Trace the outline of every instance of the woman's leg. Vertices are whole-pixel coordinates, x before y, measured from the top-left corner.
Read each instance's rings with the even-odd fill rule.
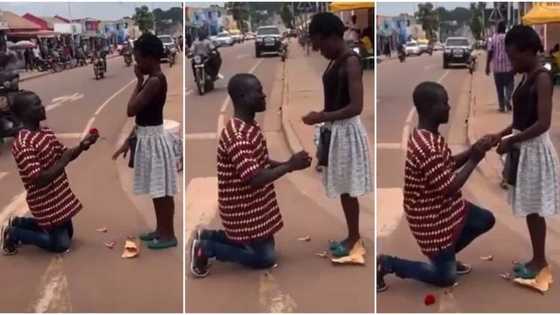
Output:
[[[174,200],[172,196],[165,196],[165,197],[153,199],[156,217],[156,232],[158,235],[160,240],[164,241],[169,240],[175,239],[174,226]]]
[[[348,250],[351,250],[355,243],[360,239],[359,226],[359,205],[358,198],[352,197],[348,194],[342,194],[341,197],[341,202],[345,216],[348,230],[348,238],[343,241]]]
[[[533,251],[533,258],[527,265],[528,268],[534,271],[538,271],[547,266],[548,264],[546,258],[545,251],[546,229],[546,222],[544,217],[542,217],[538,214],[529,214],[526,219],[529,232],[531,240]]]

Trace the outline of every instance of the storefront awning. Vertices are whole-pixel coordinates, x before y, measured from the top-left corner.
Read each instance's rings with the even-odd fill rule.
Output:
[[[560,2],[535,2],[532,8],[523,18],[523,24],[528,25],[542,24],[555,23],[560,23]]]
[[[341,1],[337,2],[332,2],[329,7],[331,12],[347,11],[365,9],[373,9],[374,7],[374,3],[372,2],[356,2],[344,1]]]
[[[58,35],[59,33],[52,31],[41,30],[39,31],[12,31],[7,32],[8,39],[9,38],[20,38],[24,39],[31,38],[45,38],[54,37]]]

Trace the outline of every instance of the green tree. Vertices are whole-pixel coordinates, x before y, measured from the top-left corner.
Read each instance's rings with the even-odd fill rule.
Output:
[[[439,28],[439,16],[438,12],[434,10],[433,4],[429,2],[425,3],[418,4],[418,11],[416,12],[416,16],[417,20],[421,23],[423,29],[426,33],[427,39],[431,41],[437,39],[437,32]]]
[[[289,3],[283,3],[282,6],[281,13],[281,17],[283,21],[285,26],[290,29],[293,28],[294,23],[294,19],[292,11],[291,4]]]
[[[482,37],[483,26],[482,23],[482,16],[483,12],[481,12],[479,7],[475,3],[471,3],[470,5],[470,9],[472,16],[472,18],[470,24],[471,31],[473,35],[476,40],[480,40]]]
[[[134,20],[136,24],[139,28],[142,33],[149,32],[153,29],[154,25],[154,17],[147,6],[146,7],[145,5],[138,8],[135,8],[135,13],[132,19]]]
[[[248,31],[247,22],[249,18],[249,9],[247,3],[241,2],[226,2],[226,8],[238,25],[239,29],[244,33]]]

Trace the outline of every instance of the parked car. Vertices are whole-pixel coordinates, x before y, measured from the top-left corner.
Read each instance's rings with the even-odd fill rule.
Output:
[[[232,30],[229,31],[229,32],[235,43],[241,43],[244,41],[244,37],[240,30],[234,29]]]
[[[222,32],[215,36],[211,37],[211,39],[215,46],[219,47],[226,46],[233,46],[235,42],[233,37],[227,32]]]
[[[405,45],[405,52],[407,56],[414,55],[420,55],[421,51],[420,47],[419,46],[416,42],[410,41],[412,42],[407,42]]]
[[[168,61],[169,52],[172,51],[176,52],[177,51],[177,47],[174,40],[173,39],[170,35],[159,35],[158,37],[162,42],[164,47],[165,57],[161,59],[163,60],[161,61]]]
[[[434,43],[433,47],[434,51],[442,51],[444,48],[442,43],[441,42],[438,42]]]
[[[247,32],[245,35],[245,40],[255,40],[256,36],[256,34],[252,32]]]
[[[420,51],[419,55],[420,54],[427,52],[429,47],[429,41],[427,40],[418,40],[417,43]]]
[[[255,43],[255,53],[257,58],[261,56],[262,53],[278,53],[280,50],[282,39],[280,29],[276,26],[265,26],[258,28]]]
[[[466,37],[451,37],[446,40],[444,53],[443,56],[443,68],[445,69],[449,67],[449,64],[459,64],[470,65],[471,61],[472,46],[469,41]]]

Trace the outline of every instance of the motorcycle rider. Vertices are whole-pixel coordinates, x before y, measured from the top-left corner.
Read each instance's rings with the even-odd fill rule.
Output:
[[[192,56],[201,56],[206,62],[206,71],[213,79],[215,81],[222,78],[219,72],[222,62],[221,57],[214,44],[207,38],[207,34],[205,30],[200,30],[197,39],[192,43],[191,52]],[[194,63],[193,59],[192,66],[193,73],[195,72]]]

